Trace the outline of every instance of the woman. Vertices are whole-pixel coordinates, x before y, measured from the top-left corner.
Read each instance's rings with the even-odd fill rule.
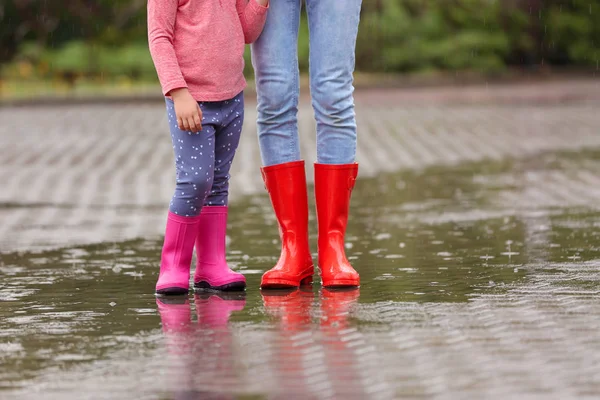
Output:
[[[323,285],[327,287],[359,286],[359,275],[348,262],[344,249],[344,239],[348,216],[350,197],[358,171],[358,165],[355,161],[356,145],[356,127],[353,94],[353,76],[356,40],[362,0],[306,0],[310,38],[310,84],[313,108],[317,122],[317,162],[315,166],[315,188],[319,233],[318,246],[318,261]],[[263,32],[252,48],[252,58],[256,76],[258,99],[258,133],[263,163],[262,174],[281,230],[282,250],[278,264],[263,275],[261,288],[294,287],[312,282],[314,270],[308,243],[308,206],[304,163],[300,155],[297,122],[299,83],[297,44],[301,7],[301,0],[273,0]]]

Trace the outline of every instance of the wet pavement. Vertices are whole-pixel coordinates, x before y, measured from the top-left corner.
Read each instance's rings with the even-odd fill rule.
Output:
[[[161,241],[139,240],[38,252],[2,254],[3,283],[0,288],[1,386],[16,398],[32,398],[41,393],[46,398],[125,398],[234,398],[238,395],[254,395],[258,398],[331,398],[452,398],[477,397],[500,398],[517,394],[524,398],[593,398],[600,394],[600,308],[598,290],[600,215],[596,207],[541,207],[532,202],[520,208],[514,197],[528,190],[518,184],[533,163],[548,173],[568,173],[595,164],[599,154],[554,154],[527,161],[474,164],[454,169],[433,169],[418,173],[392,174],[358,182],[347,243],[348,254],[362,275],[363,285],[358,291],[326,291],[316,285],[312,290],[268,293],[257,290],[260,274],[276,260],[276,230],[266,197],[242,198],[232,210],[229,260],[247,276],[250,288],[245,295],[223,296],[204,294],[157,302],[152,293]]]
[[[164,232],[165,210],[174,189],[173,157],[163,103],[113,104],[0,108],[0,252],[41,250],[74,245],[145,238],[157,238]],[[546,152],[600,148],[600,112],[600,79],[557,85],[468,88],[409,91],[410,96],[401,90],[364,90],[356,93],[359,143],[357,154],[361,178],[375,177],[381,172],[414,171],[443,166],[452,167],[468,162],[502,161],[508,158],[524,159]],[[231,198],[265,192],[259,172],[260,158],[255,126],[256,103],[249,97],[246,104],[246,120],[240,146],[232,167]],[[315,135],[313,114],[309,101],[303,101],[299,109],[300,145],[307,164],[308,178],[312,180],[311,162],[315,160]],[[590,186],[587,180],[576,178],[569,183],[586,189]],[[556,197],[543,189],[542,199]],[[531,184],[540,186],[534,176]],[[514,102],[507,102],[512,94]]]
[[[161,241],[149,227],[143,238],[119,240],[101,236],[119,229],[99,230],[90,222],[90,237],[85,236],[84,224],[76,228],[81,240],[59,239],[25,249],[15,243],[34,243],[32,234],[25,241],[11,240],[5,231],[0,237],[3,248],[0,258],[0,398],[115,399],[260,399],[264,398],[365,399],[458,399],[469,398],[594,399],[600,396],[600,292],[598,288],[600,259],[600,142],[593,147],[594,108],[589,105],[531,107],[547,117],[539,123],[556,130],[543,141],[543,131],[521,137],[531,152],[470,159],[457,157],[454,163],[430,162],[396,172],[384,172],[360,178],[355,189],[346,246],[349,257],[361,275],[362,287],[353,291],[328,291],[315,284],[312,288],[289,292],[261,292],[258,288],[261,273],[272,266],[278,255],[277,227],[266,195],[237,193],[231,208],[228,253],[231,265],[246,275],[250,287],[246,293],[228,296],[204,293],[165,300],[153,296]],[[2,212],[9,218],[24,208],[33,222],[45,208],[57,208],[54,203],[7,204]],[[564,127],[550,114],[554,109],[572,122],[571,137],[589,140],[586,150],[564,139]],[[477,114],[477,109],[432,109],[440,119]],[[140,205],[131,220],[162,212],[158,201]],[[116,214],[137,209],[124,202],[111,206]],[[311,212],[311,244],[316,251],[316,223]],[[64,205],[63,211],[76,215],[81,209]],[[48,230],[56,235],[51,217],[47,214]],[[439,145],[430,151],[443,155],[446,147]],[[507,131],[507,143],[518,143]]]

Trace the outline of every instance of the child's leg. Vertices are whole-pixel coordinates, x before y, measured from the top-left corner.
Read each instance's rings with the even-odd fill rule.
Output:
[[[195,287],[202,289],[225,290],[243,290],[246,285],[244,276],[231,270],[227,264],[225,254],[225,241],[227,224],[229,171],[239,142],[242,129],[244,110],[243,93],[230,100],[222,102],[216,129],[215,142],[215,164],[214,179],[210,194],[205,201],[200,218],[200,225],[196,247],[196,253],[198,262],[194,279]]]
[[[235,98],[222,102],[222,124],[217,127],[215,138],[215,154],[214,179],[210,193],[206,199],[204,205],[213,206],[228,206],[228,201],[230,170],[240,139],[244,116],[244,100],[243,93],[239,93]]]
[[[213,185],[214,171],[215,131],[217,127],[208,121],[203,121],[201,132],[195,133],[178,129],[174,105],[171,100],[167,100],[168,117],[173,145],[175,158],[177,183],[175,192],[170,203],[170,211],[180,216],[195,216],[199,215],[202,207]],[[205,117],[215,112],[215,104],[200,103]]]
[[[211,190],[213,179],[215,135],[215,125],[208,123],[203,124],[203,130],[198,134],[178,129],[173,102],[167,98],[167,111],[175,158],[177,183],[170,205],[161,257],[160,273],[156,287],[157,294],[176,294],[187,293],[189,287],[190,267],[195,242],[197,238],[200,219],[200,213],[205,199]],[[214,105],[206,105],[210,109]]]

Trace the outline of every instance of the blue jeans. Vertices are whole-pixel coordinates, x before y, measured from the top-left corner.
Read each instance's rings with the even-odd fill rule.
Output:
[[[199,105],[203,113],[202,126],[202,131],[198,132],[183,131],[178,128],[173,100],[167,98],[166,103],[169,126],[174,149],[176,172],[176,188],[169,207],[170,211],[181,216],[195,216],[199,215],[203,206],[224,206],[228,205],[230,170],[240,138],[244,116],[244,97],[242,92],[232,99],[226,101],[212,102],[200,102]]]
[[[355,63],[355,50],[362,0],[306,0],[310,37],[310,84],[313,108],[317,124],[317,162],[325,164],[347,164],[355,161],[357,135],[353,94],[353,74]],[[258,97],[258,133],[263,163],[266,166],[294,161],[301,159],[298,137],[297,116],[299,92],[299,78],[297,45],[301,6],[301,0],[275,0],[270,2],[268,17],[262,34],[252,47],[252,60],[255,72]]]

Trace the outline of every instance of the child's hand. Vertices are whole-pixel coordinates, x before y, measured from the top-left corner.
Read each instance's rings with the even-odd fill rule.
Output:
[[[202,111],[196,100],[192,97],[187,88],[174,89],[170,94],[173,99],[179,129],[188,131],[197,132],[202,130],[201,122],[202,120]]]
[[[257,0],[257,3],[260,5],[265,7],[268,6],[269,2],[269,0]]]

